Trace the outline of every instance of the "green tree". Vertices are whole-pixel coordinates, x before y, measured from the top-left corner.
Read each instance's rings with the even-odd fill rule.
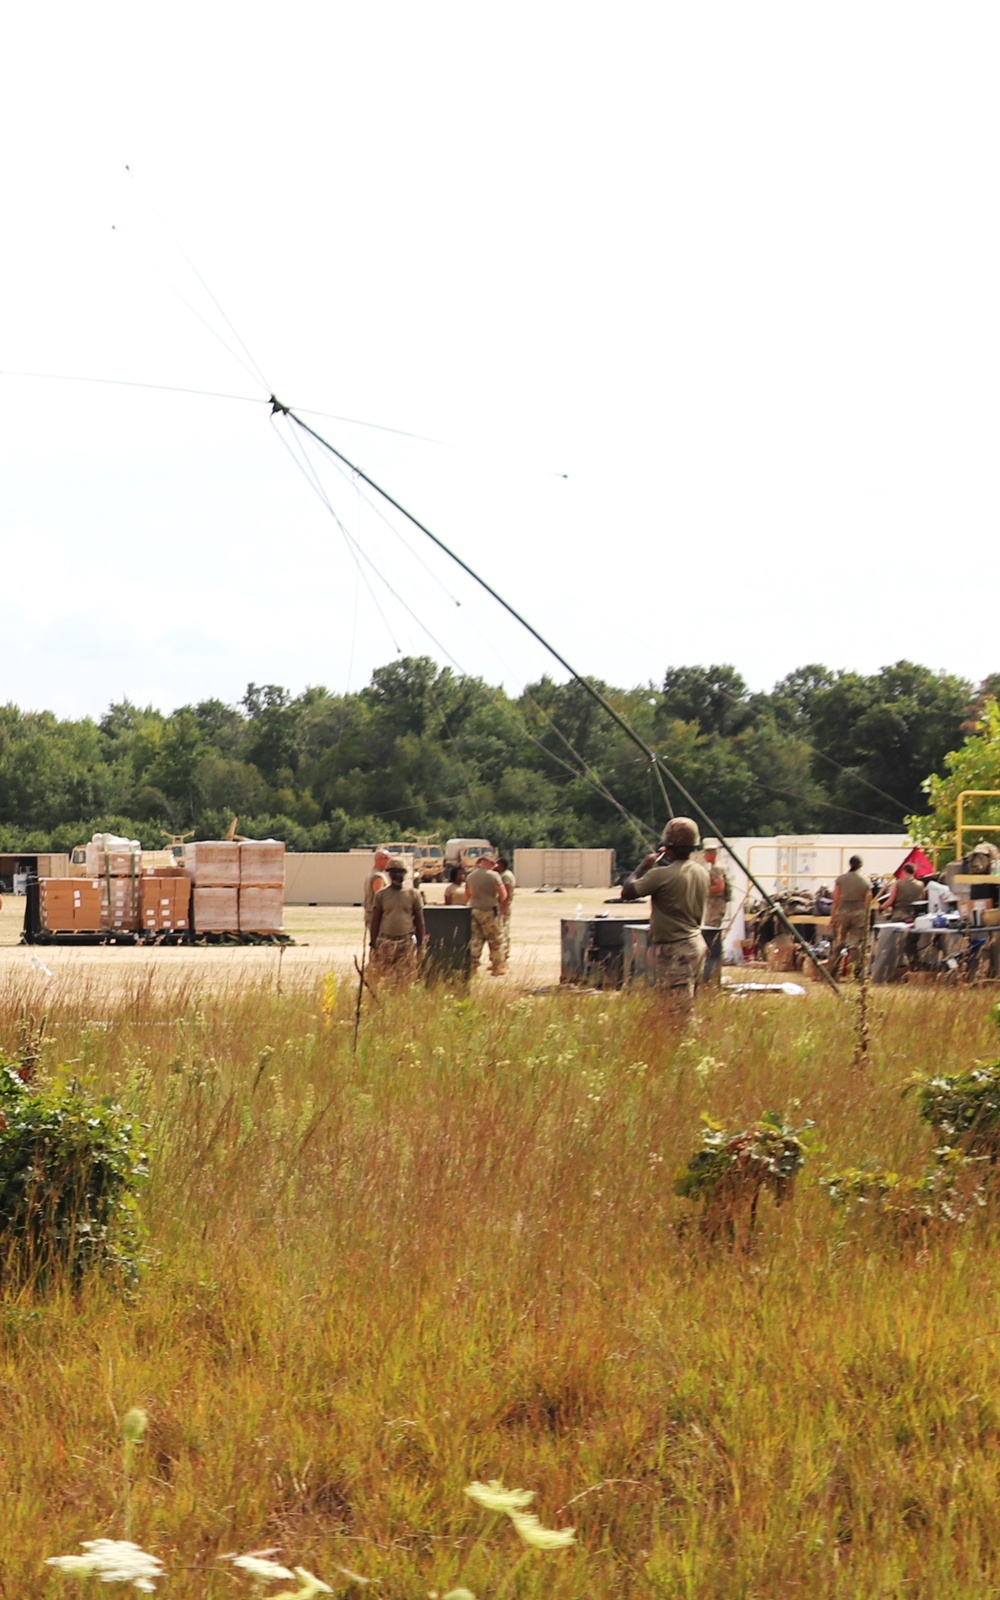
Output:
[[[906,818],[909,832],[925,848],[955,846],[958,796],[965,790],[1000,790],[1000,706],[995,698],[988,696],[983,706],[982,715],[973,732],[956,748],[945,755],[942,773],[929,776],[923,784],[930,810]],[[976,798],[968,800],[963,809],[963,822],[1000,827],[1000,798]],[[966,834],[963,852],[973,840]],[[1000,835],[990,834],[994,843],[1000,842]]]

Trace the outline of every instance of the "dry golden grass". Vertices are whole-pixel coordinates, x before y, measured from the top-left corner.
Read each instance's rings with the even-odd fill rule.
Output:
[[[959,1069],[996,1048],[983,995],[902,991],[876,1003],[870,1067],[853,1070],[852,1010],[825,997],[708,1001],[683,1043],[666,1034],[647,998],[569,993],[515,999],[484,983],[473,999],[390,997],[367,1011],[356,1059],[351,1052],[352,995],[324,1013],[320,992],[124,990],[113,1003],[54,984],[0,989],[0,1041],[13,1044],[22,1015],[48,1014],[45,1066],[117,1095],[148,1123],[153,1175],[144,1199],[149,1265],[132,1304],[93,1284],[82,1295],[0,1301],[0,1594],[62,1593],[71,1580],[40,1565],[85,1538],[123,1535],[120,1418],[134,1404],[150,1412],[134,1491],[133,1536],[167,1563],[170,1595],[240,1592],[220,1553],[269,1545],[336,1584],[336,1563],[380,1580],[382,1595],[415,1597],[463,1583],[483,1600],[499,1593],[519,1553],[513,1531],[462,1497],[473,1477],[534,1488],[543,1523],[578,1528],[576,1548],[524,1561],[509,1592],[522,1596],[978,1596],[1000,1589],[1000,1328],[993,1225],[985,1214],[955,1232],[902,1241],[838,1216],[815,1181],[821,1171],[873,1159],[907,1173],[922,1168],[931,1140],[899,1090],[911,1073]],[[703,1110],[736,1128],[771,1108],[817,1122],[823,1150],[811,1156],[791,1206],[763,1204],[757,1248],[747,1257],[713,1249],[676,1223],[694,1209],[672,1195],[672,1178],[696,1143]]]

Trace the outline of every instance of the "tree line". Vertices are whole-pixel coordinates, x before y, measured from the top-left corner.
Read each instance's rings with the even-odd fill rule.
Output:
[[[123,700],[97,721],[0,707],[0,847],[9,850],[68,849],[98,829],[119,832],[155,848],[167,833],[217,838],[234,819],[246,835],[281,837],[296,850],[340,850],[402,836],[484,836],[504,846],[613,846],[626,861],[640,853],[641,835],[657,835],[666,812],[656,773],[580,685],[543,678],[516,696],[421,657],[403,657],[376,669],[365,689],[340,695],[315,686],[295,695],[279,685],[250,685],[237,706],[213,698],[166,713]],[[908,815],[927,809],[925,782],[973,729],[1000,678],[976,686],[956,676],[902,660],[869,675],[809,665],[787,675],[770,692],[752,692],[732,665],[669,668],[660,684],[601,690],[727,834],[904,831]],[[666,782],[674,810],[687,807]]]

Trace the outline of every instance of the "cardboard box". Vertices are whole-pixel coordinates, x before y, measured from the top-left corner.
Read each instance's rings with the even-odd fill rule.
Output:
[[[268,840],[253,841],[249,840],[240,843],[240,886],[285,886],[285,846],[282,841]]]
[[[187,876],[167,875],[139,879],[138,926],[146,932],[185,931],[190,928],[190,909],[191,887]]]
[[[137,925],[138,898],[136,880],[130,877],[101,878],[101,926],[112,930],[133,931]]]
[[[51,932],[98,931],[102,925],[102,886],[100,880],[72,879],[42,879],[39,886],[40,918],[42,927]]]
[[[284,907],[282,886],[241,885],[239,892],[239,931],[258,933],[282,932],[284,926],[283,913]]]
[[[234,886],[206,886],[196,883],[192,893],[192,922],[194,930],[197,934],[208,932],[239,932],[239,889]]]
[[[186,845],[185,864],[190,876],[197,885],[205,887],[238,886],[240,879],[240,843],[227,841],[200,841]]]

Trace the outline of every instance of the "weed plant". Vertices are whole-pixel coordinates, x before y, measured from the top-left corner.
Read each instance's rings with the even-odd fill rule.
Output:
[[[114,1002],[57,983],[0,990],[0,1047],[11,1048],[22,1015],[48,1015],[38,1072],[49,1087],[74,1076],[89,1093],[112,1096],[145,1131],[151,1174],[140,1199],[148,1265],[129,1299],[100,1278],[11,1293],[0,1304],[0,1586],[5,1594],[65,1595],[64,1580],[43,1558],[96,1538],[121,1539],[126,1498],[132,1539],[165,1563],[171,1596],[234,1595],[234,1577],[221,1554],[265,1548],[346,1590],[341,1568],[378,1580],[383,1596],[415,1597],[462,1587],[484,1600],[501,1593],[511,1571],[510,1533],[490,1532],[462,1489],[472,1481],[530,1485],[550,1528],[575,1527],[573,1547],[523,1562],[508,1593],[555,1600],[600,1596],[979,1596],[1000,1590],[1000,1320],[994,1223],[988,1209],[942,1237],[901,1239],[831,1207],[817,1180],[823,1170],[878,1164],[916,1179],[926,1165],[927,1131],[900,1090],[916,1074],[959,1073],[994,1048],[995,1030],[981,995],[903,991],[878,1002],[867,1067],[854,1069],[851,1012],[831,997],[708,999],[685,1038],[669,1033],[648,997],[587,994],[512,997],[482,979],[469,996],[400,994],[369,1004],[352,1054],[353,997],[344,991],[168,993],[141,985]],[[817,1129],[792,1201],[760,1208],[752,1251],[735,1253],[678,1224],[692,1206],[672,1192],[707,1115],[726,1128],[751,1128],[768,1111]],[[123,1490],[118,1421],[135,1405],[149,1417]]]

